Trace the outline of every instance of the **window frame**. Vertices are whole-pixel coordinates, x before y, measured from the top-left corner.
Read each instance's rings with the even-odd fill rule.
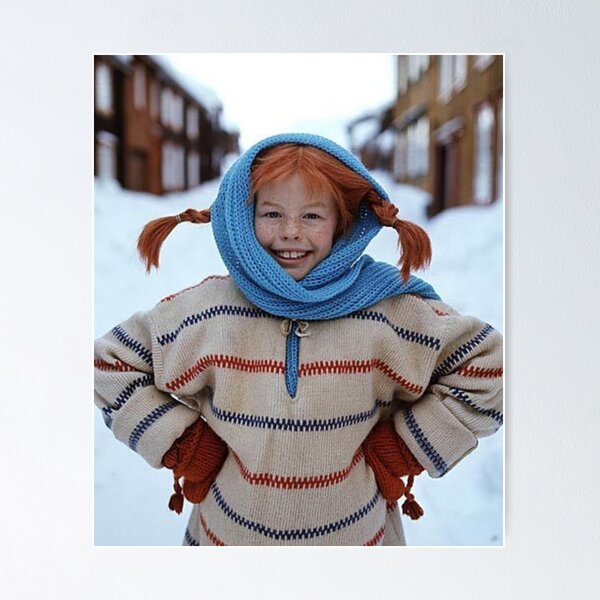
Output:
[[[473,150],[472,204],[485,206],[491,204],[495,198],[494,182],[495,178],[494,148],[496,121],[496,113],[494,103],[489,98],[477,103],[474,107]],[[491,118],[487,143],[487,149],[489,156],[487,161],[481,158],[481,139],[479,127],[480,117],[484,110],[488,111]],[[481,179],[483,177],[479,169],[487,162],[488,166],[487,189],[485,195],[479,195],[479,187]]]
[[[113,69],[105,62],[100,62],[96,64],[95,73],[95,108],[97,112],[110,118],[114,113],[115,108],[114,103],[114,82]]]

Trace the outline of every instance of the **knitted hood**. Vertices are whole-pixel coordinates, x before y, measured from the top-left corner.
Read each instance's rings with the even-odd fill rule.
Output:
[[[211,220],[214,237],[221,256],[231,275],[243,294],[253,303],[271,314],[294,319],[321,320],[343,316],[371,305],[387,297],[407,293],[435,299],[440,298],[429,284],[413,276],[407,282],[403,282],[398,269],[386,263],[374,261],[370,256],[363,254],[366,247],[382,227],[374,213],[363,202],[359,209],[359,216],[350,231],[337,240],[328,256],[301,280],[297,282],[279,265],[259,243],[254,232],[254,203],[248,201],[251,191],[251,166],[257,155],[266,148],[283,143],[310,145],[330,154],[368,181],[382,198],[389,201],[387,193],[357,158],[341,146],[323,137],[312,134],[292,133],[269,137],[256,144],[238,158],[222,179],[217,198],[211,207]]]

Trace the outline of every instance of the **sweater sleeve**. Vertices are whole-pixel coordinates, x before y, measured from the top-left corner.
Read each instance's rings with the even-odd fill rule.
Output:
[[[152,311],[137,313],[96,340],[94,348],[95,404],[101,411],[105,423],[117,438],[139,454],[154,468],[160,468],[163,456],[185,429],[199,418],[199,413],[180,402],[159,385],[162,366],[162,354],[156,340]]]
[[[444,339],[433,370],[430,382],[423,395],[414,403],[404,405],[394,416],[396,429],[414,455],[432,477],[441,477],[478,446],[478,438],[490,435],[499,429],[503,422],[502,403],[502,335],[489,325],[473,317],[463,316],[453,311],[449,317]]]

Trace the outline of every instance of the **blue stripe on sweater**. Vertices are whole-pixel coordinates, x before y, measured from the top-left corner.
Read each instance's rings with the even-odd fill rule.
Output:
[[[434,337],[408,330],[398,326],[393,323],[381,312],[365,310],[361,310],[351,314],[347,318],[367,320],[375,321],[383,323],[388,326],[400,337],[405,340],[419,344],[437,350],[441,350],[441,341]]]
[[[199,542],[192,536],[189,530],[189,528],[186,528],[183,545],[192,546],[199,546]]]
[[[460,400],[470,406],[475,410],[480,413],[486,416],[489,416],[496,421],[501,425],[503,424],[503,416],[500,412],[493,409],[487,409],[482,407],[478,405],[470,399],[469,395],[463,390],[456,388],[449,388],[449,393],[454,397]]]
[[[409,430],[420,447],[441,475],[444,475],[449,469],[448,465],[445,462],[429,441],[419,426],[411,409],[407,408],[403,410],[405,422]]]
[[[376,400],[374,406],[368,411],[327,419],[290,419],[251,415],[223,410],[214,406],[211,399],[211,412],[218,420],[248,427],[288,431],[304,432],[321,431],[328,431],[355,425],[373,418],[380,407],[389,406],[389,402]]]
[[[308,539],[328,535],[341,530],[357,522],[366,516],[376,505],[380,498],[380,494],[378,490],[370,501],[358,510],[344,518],[334,522],[312,528],[280,530],[271,528],[257,522],[247,519],[236,512],[228,505],[216,483],[212,482],[211,489],[214,498],[218,506],[227,517],[238,525],[261,534],[266,537],[277,540],[285,540]]]
[[[154,384],[154,377],[150,373],[129,383],[120,394],[116,397],[112,406],[106,406],[101,408],[104,421],[108,428],[112,428],[113,417],[112,413],[118,410],[121,406],[125,404],[138,388],[142,387],[146,387]]]
[[[157,337],[158,342],[162,347],[175,341],[182,330],[186,328],[221,315],[234,316],[238,316],[250,318],[275,318],[261,309],[232,305],[218,305],[184,318],[175,330]]]
[[[132,350],[149,365],[152,366],[152,356],[151,351],[146,348],[138,341],[133,338],[120,326],[116,326],[111,331],[114,336],[125,346]]]
[[[163,416],[181,403],[175,400],[170,400],[169,402],[156,408],[143,418],[133,430],[130,435],[128,443],[130,448],[135,451],[137,450],[137,445],[143,434],[157,421]]]
[[[465,358],[467,357],[472,350],[482,343],[484,339],[494,331],[493,327],[487,323],[484,328],[473,338],[461,346],[441,363],[433,372],[433,376],[440,376],[448,373]]]

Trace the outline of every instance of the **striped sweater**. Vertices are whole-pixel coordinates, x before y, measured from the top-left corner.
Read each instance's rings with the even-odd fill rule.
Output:
[[[403,545],[404,541],[398,509],[385,503],[360,446],[378,419],[393,417],[396,430],[431,477],[440,477],[477,446],[477,438],[494,433],[502,423],[502,337],[493,328],[472,317],[464,317],[443,303],[410,295],[397,296],[339,319],[309,322],[308,336],[300,338],[297,393],[290,398],[285,383],[286,327],[282,321],[250,304],[229,277],[211,277],[198,285],[166,298],[149,311],[137,313],[95,342],[95,402],[115,436],[138,453],[153,467],[160,468],[163,455],[200,413],[231,449],[226,461],[203,502],[194,506],[182,543],[192,545]]]

